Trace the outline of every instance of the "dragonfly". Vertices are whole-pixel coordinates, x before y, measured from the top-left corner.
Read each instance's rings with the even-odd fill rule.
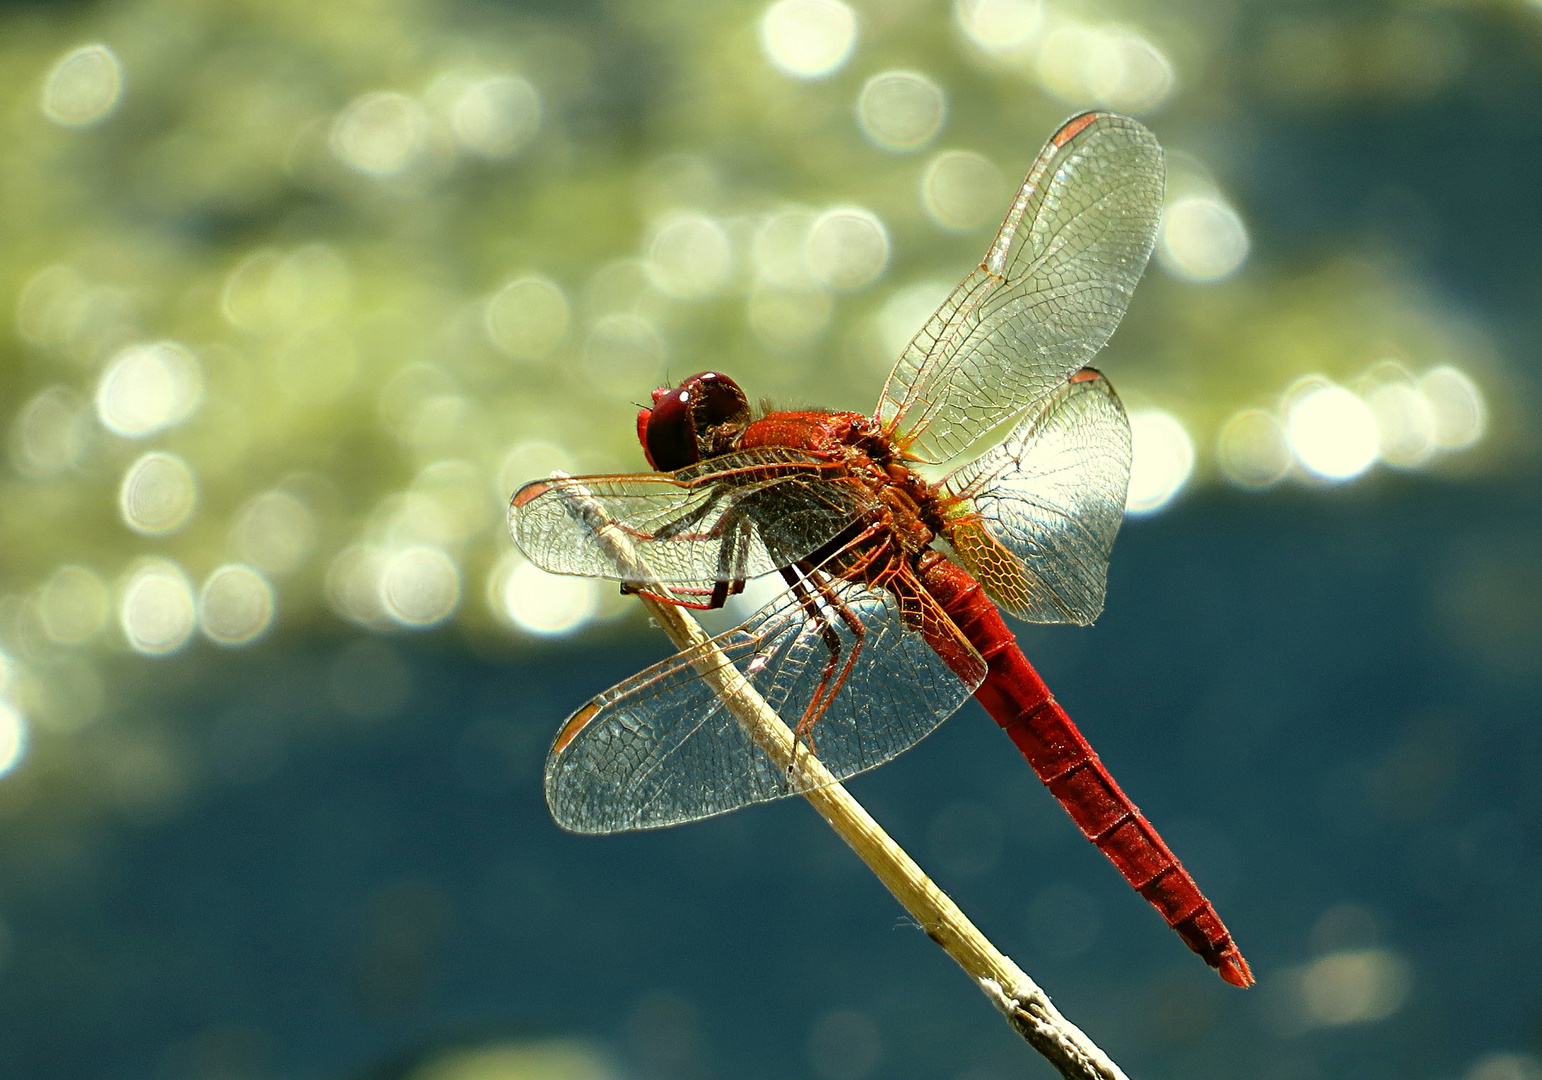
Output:
[[[853,412],[754,410],[734,379],[712,370],[655,391],[637,417],[637,435],[653,473],[547,478],[520,487],[508,508],[511,537],[529,559],[549,572],[608,578],[673,604],[720,608],[751,579],[775,573],[786,588],[740,626],[644,670],[585,703],[560,729],[547,760],[544,789],[555,821],[569,831],[594,834],[656,828],[698,820],[858,775],[911,748],[973,696],[1002,728],[1078,827],[1197,954],[1236,987],[1254,981],[1247,962],[1195,880],[1115,780],[1021,651],[1001,612],[1029,622],[1088,625],[1104,608],[1107,566],[1126,500],[1132,444],[1125,410],[1105,375],[1089,364],[1120,323],[1154,245],[1164,194],[1163,152],[1150,130],[1126,116],[1089,111],[1061,125],[1033,162],[987,252],[903,350],[871,416]],[[796,749],[824,765],[817,780],[777,762],[746,732],[704,674],[714,664],[731,664],[793,728]]]

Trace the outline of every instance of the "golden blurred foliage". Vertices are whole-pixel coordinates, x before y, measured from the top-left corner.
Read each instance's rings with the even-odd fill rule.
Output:
[[[1357,98],[1417,101],[1462,78],[1470,58],[1439,7],[1389,8],[1384,17],[1216,18],[1202,6],[1121,5],[1118,20],[1080,4],[1016,0],[531,5],[525,10],[436,0],[358,0],[318,5],[279,0],[125,0],[69,9],[10,7],[0,11],[0,99],[7,167],[0,169],[1,292],[13,306],[0,357],[9,465],[0,482],[0,730],[19,758],[34,725],[65,739],[102,709],[93,665],[105,655],[233,646],[341,618],[371,629],[434,627],[456,619],[477,635],[559,634],[630,609],[594,583],[547,580],[512,554],[501,521],[512,488],[550,470],[638,470],[633,404],[669,378],[720,367],[775,401],[868,409],[890,361],[952,283],[978,261],[1010,188],[1059,119],[1086,106],[1124,110],[1146,119],[1172,150],[1171,200],[1156,263],[1104,360],[1136,417],[1138,510],[1159,509],[1188,481],[1337,483],[1373,467],[1504,466],[1503,439],[1464,455],[1489,430],[1485,389],[1500,364],[1482,333],[1417,281],[1396,256],[1350,237],[1309,262],[1274,260],[1229,194],[1239,160],[1203,157],[1207,125],[1232,123],[1243,90],[1299,111]],[[176,768],[157,750],[142,770],[152,788]]]

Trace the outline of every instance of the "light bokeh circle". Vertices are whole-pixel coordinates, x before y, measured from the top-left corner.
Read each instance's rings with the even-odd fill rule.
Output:
[[[91,43],[71,49],[57,60],[44,79],[40,103],[42,111],[49,120],[64,127],[84,127],[101,122],[117,109],[124,91],[124,75],[122,63],[112,49],[101,43]]]
[[[921,184],[922,203],[926,212],[936,223],[952,230],[967,231],[999,220],[1004,211],[1007,198],[1007,181],[999,167],[983,154],[962,150],[945,150],[932,158],[923,173]]]
[[[135,651],[148,656],[161,656],[175,652],[186,644],[196,626],[196,609],[193,591],[185,573],[178,564],[156,558],[140,564],[128,577],[121,589],[119,603],[119,621],[125,639]]]
[[[90,640],[104,627],[111,613],[111,597],[107,587],[95,572],[84,566],[67,564],[55,570],[37,593],[37,613],[44,632],[50,640],[60,644],[77,645]]]
[[[490,297],[484,309],[484,323],[489,339],[504,353],[514,359],[530,361],[543,359],[553,352],[567,336],[571,319],[570,306],[561,288],[544,276],[528,275],[510,281]]]
[[[1243,488],[1263,488],[1278,482],[1287,474],[1291,463],[1291,455],[1283,426],[1273,414],[1261,409],[1251,408],[1238,411],[1226,421],[1218,434],[1216,451],[1218,464],[1224,476],[1233,483]]]
[[[885,149],[900,152],[914,151],[933,139],[946,121],[947,103],[943,90],[929,77],[914,71],[890,70],[871,77],[860,92],[857,103],[857,116],[863,131],[872,142]]]
[[[1168,205],[1164,211],[1158,239],[1157,256],[1163,268],[1180,279],[1196,283],[1211,283],[1221,281],[1237,272],[1246,260],[1250,250],[1250,241],[1246,228],[1235,210],[1217,195],[1186,196]]]
[[[118,502],[121,519],[134,531],[147,535],[161,535],[176,531],[188,521],[197,503],[198,489],[196,478],[187,463],[177,455],[162,451],[152,451],[141,456],[126,470],[120,485]]]
[[[183,422],[195,412],[202,400],[203,388],[202,372],[198,361],[186,347],[173,340],[125,347],[109,361],[98,383],[95,398],[97,414],[102,425],[115,434],[129,438],[140,438]]]
[[[380,570],[379,588],[382,607],[388,616],[401,625],[414,628],[427,628],[443,622],[454,612],[459,602],[461,589],[459,569],[446,552],[436,547],[418,546],[394,552],[387,556]]]
[[[519,629],[538,636],[561,636],[575,632],[597,617],[600,607],[600,583],[587,578],[550,574],[519,556],[510,556],[494,573],[490,580],[489,601],[495,613]]]
[[[1376,417],[1366,402],[1349,390],[1335,385],[1325,385],[1304,394],[1291,406],[1286,422],[1287,440],[1294,455],[1304,468],[1321,478],[1333,481],[1348,480],[1366,471],[1377,459],[1380,444]]]
[[[0,701],[0,778],[10,773],[25,759],[29,743],[29,728],[26,718],[19,708],[10,702]]]
[[[857,38],[857,20],[853,9],[839,0],[777,0],[766,8],[758,26],[763,52],[774,66],[783,73],[801,79],[821,79],[833,74],[845,65],[853,53]]]
[[[854,291],[865,287],[878,279],[887,268],[890,256],[889,234],[882,221],[872,212],[860,207],[837,207],[822,214],[811,223],[806,245],[806,256],[809,269],[816,280],[838,291]]]
[[[1165,507],[1186,484],[1192,473],[1195,461],[1194,444],[1186,428],[1175,416],[1161,409],[1145,409],[1132,412],[1129,417],[1132,443],[1132,460],[1126,507],[1128,513],[1138,515],[1153,513]]]
[[[222,645],[242,645],[250,643],[266,632],[272,624],[275,613],[275,600],[272,588],[265,577],[255,568],[241,564],[228,564],[215,569],[205,581],[200,592],[198,609],[199,625],[206,636]]]

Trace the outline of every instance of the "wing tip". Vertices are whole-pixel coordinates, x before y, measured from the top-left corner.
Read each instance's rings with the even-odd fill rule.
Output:
[[[1116,115],[1097,111],[1088,111],[1073,117],[1061,126],[1051,137],[1050,141],[1057,149],[1065,146],[1068,142],[1102,117]]]
[[[571,743],[600,711],[600,706],[595,702],[590,702],[571,715],[560,730],[555,740],[550,753],[553,758],[560,756]]]
[[[520,509],[551,490],[553,486],[552,482],[548,480],[536,480],[527,483],[517,490],[512,497],[510,504],[511,510]]]

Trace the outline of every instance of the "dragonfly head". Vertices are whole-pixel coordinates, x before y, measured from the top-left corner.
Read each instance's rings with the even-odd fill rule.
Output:
[[[640,410],[637,419],[638,437],[651,466],[658,471],[673,471],[718,455],[728,450],[750,420],[750,410],[747,399],[737,384],[726,375],[709,371],[692,375],[675,388],[660,388],[652,392],[653,407]]]

